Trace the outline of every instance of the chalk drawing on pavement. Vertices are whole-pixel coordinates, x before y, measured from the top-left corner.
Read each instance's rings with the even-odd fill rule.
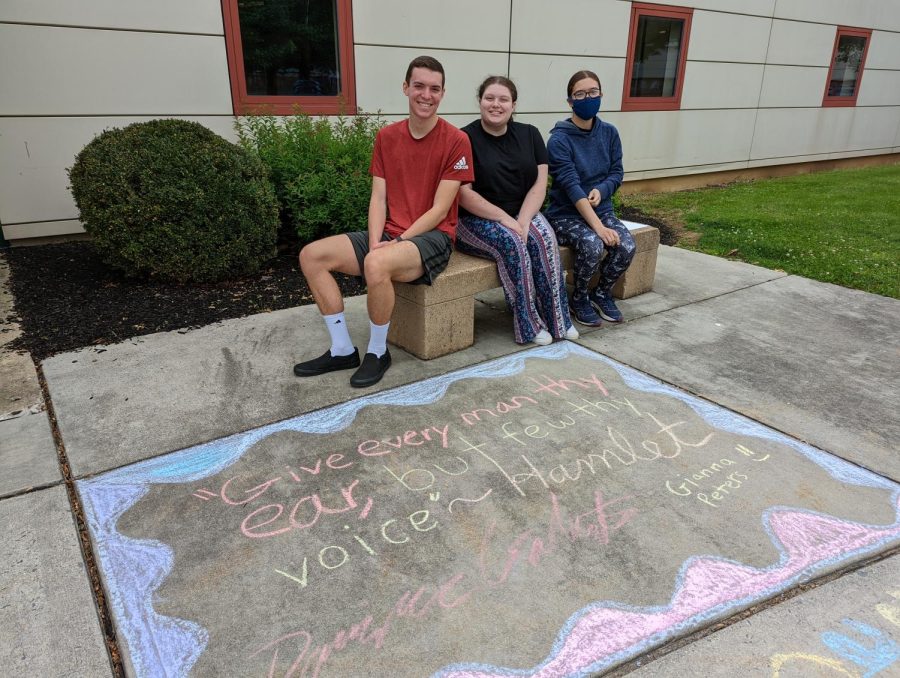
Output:
[[[77,482],[116,622],[128,645],[129,657],[139,676],[186,675],[209,648],[210,632],[194,620],[158,614],[153,606],[156,592],[174,569],[173,547],[159,540],[131,538],[118,532],[117,522],[155,486],[186,484],[196,504],[212,504],[227,495],[204,482],[231,467],[253,446],[280,432],[327,434],[348,429],[365,408],[378,406],[419,407],[440,401],[451,386],[464,380],[499,380],[521,374],[530,360],[561,361],[586,358],[615,371],[630,390],[679,400],[715,430],[786,446],[843,484],[887,490],[895,519],[891,525],[869,525],[791,506],[771,506],[760,517],[761,525],[780,557],[768,567],[754,567],[724,558],[696,555],[682,563],[667,606],[636,607],[601,599],[575,610],[557,634],[544,660],[531,668],[513,668],[461,661],[435,671],[442,678],[516,676],[585,676],[625,660],[714,619],[726,616],[850,559],[863,557],[900,541],[900,491],[892,482],[730,411],[683,392],[579,346],[564,342],[522,353],[192,447]],[[446,498],[448,514],[466,516],[495,497],[491,487],[466,497],[450,495],[427,483],[427,476],[398,476],[409,490],[421,491],[424,500],[438,504]],[[390,544],[432,530],[433,514],[420,510],[381,522],[381,532]],[[448,442],[448,427],[434,426],[358,449],[365,458],[390,454],[393,446]],[[288,469],[291,477],[278,482],[301,482],[305,476],[351,466],[350,456],[333,453]],[[340,571],[351,558],[348,547],[330,543],[318,551],[317,568]],[[371,496],[344,482],[345,509],[364,521],[372,510]],[[506,406],[459,423],[460,432],[531,404],[523,399],[497,398]],[[275,533],[274,509],[244,521],[246,537]],[[446,456],[431,473],[432,478],[461,476],[470,471],[466,459]],[[511,446],[545,435],[538,425],[502,428]],[[695,482],[730,465],[718,462],[686,471],[674,480]],[[307,561],[302,572],[272,567],[280,581],[308,583]],[[316,495],[301,507],[319,504],[314,519],[344,512]],[[714,511],[740,488],[733,485],[706,503]],[[434,600],[451,610],[452,577]],[[748,464],[765,459],[745,446],[734,458]],[[608,518],[623,528],[635,515],[622,508]],[[373,542],[343,528],[374,555]],[[545,429],[566,429],[572,416],[567,415]],[[290,516],[292,526],[308,526],[298,518],[299,501]],[[261,497],[271,486],[252,488]],[[597,539],[596,529],[579,537]],[[247,499],[255,494],[247,489],[240,503]],[[609,500],[598,495],[597,507]],[[479,444],[470,443],[470,448],[480,453]]]

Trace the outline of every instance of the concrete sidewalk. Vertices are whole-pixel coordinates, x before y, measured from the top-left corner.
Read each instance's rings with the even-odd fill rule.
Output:
[[[825,667],[849,673],[898,668],[900,624],[897,503],[900,478],[900,302],[696,253],[661,246],[654,292],[620,303],[628,323],[584,332],[576,345],[529,352],[516,345],[499,290],[480,297],[473,348],[425,363],[394,348],[394,365],[376,389],[350,389],[346,372],[300,380],[291,375],[292,364],[320,353],[327,335],[313,306],[282,311],[55,356],[42,364],[70,481],[68,493],[41,397],[31,413],[0,420],[0,514],[6,527],[0,543],[0,666],[11,675],[107,675],[110,663],[70,501],[78,495],[108,602],[127,674],[264,675],[270,667],[322,675],[500,675],[512,669],[531,675],[589,675],[619,668],[662,675],[714,675],[714,663],[743,675],[820,675]],[[288,525],[303,523],[298,510],[319,505],[302,542],[274,534],[288,503],[253,504],[289,499],[285,482],[316,490],[295,504]],[[572,387],[589,391],[593,383],[605,397],[580,419],[559,409]],[[366,341],[365,299],[347,303],[351,331],[360,343]],[[333,506],[340,497],[361,513],[345,520]],[[737,614],[749,615],[723,631],[711,631]],[[826,577],[821,587],[797,594],[806,582]],[[241,505],[258,508],[232,525]],[[854,604],[839,611],[833,602],[849,595]],[[401,595],[422,586],[421,602]],[[370,536],[365,527],[376,518],[382,529]],[[678,648],[660,659],[658,647]]]

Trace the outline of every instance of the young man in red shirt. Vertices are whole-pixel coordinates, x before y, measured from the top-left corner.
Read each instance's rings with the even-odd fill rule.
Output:
[[[309,244],[300,252],[300,264],[331,337],[331,347],[322,356],[294,365],[295,376],[313,376],[337,370],[358,368],[349,381],[354,388],[377,384],[392,363],[386,340],[394,303],[393,281],[429,285],[447,265],[455,236],[459,187],[474,180],[468,136],[436,115],[445,91],[444,69],[433,57],[423,56],[411,61],[401,90],[408,99],[409,118],[382,128],[376,137],[370,169],[372,188],[368,214],[368,231],[333,236]],[[367,303],[371,334],[362,364],[347,329],[342,296],[332,273],[336,272],[365,277],[368,291]]]

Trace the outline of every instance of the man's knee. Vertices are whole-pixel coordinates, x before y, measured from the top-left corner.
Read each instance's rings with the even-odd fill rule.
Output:
[[[321,241],[315,241],[308,244],[301,249],[299,256],[299,262],[302,271],[307,274],[311,271],[321,269],[325,263],[324,259],[325,249],[321,245]]]
[[[399,281],[408,282],[420,277],[423,273],[419,251],[413,243],[404,243],[370,251],[365,258],[363,266],[363,271],[368,287],[388,282],[394,282]]]
[[[310,243],[301,249],[299,260],[301,269],[307,277],[311,274],[323,271],[332,272],[340,271],[354,275],[359,275],[356,255],[349,240],[342,242],[339,236],[321,239]]]
[[[365,279],[368,285],[375,285],[390,280],[392,272],[386,252],[379,250],[373,250],[368,253],[364,260],[364,273]]]

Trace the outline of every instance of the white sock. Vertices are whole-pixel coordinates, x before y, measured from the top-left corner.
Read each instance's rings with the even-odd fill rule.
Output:
[[[336,314],[323,316],[324,320],[332,341],[330,352],[333,357],[351,355],[355,350],[350,337],[344,313],[341,312]]]
[[[367,353],[372,353],[379,358],[386,352],[387,348],[386,344],[388,331],[391,322],[383,325],[376,325],[370,321],[370,338],[367,350]]]

